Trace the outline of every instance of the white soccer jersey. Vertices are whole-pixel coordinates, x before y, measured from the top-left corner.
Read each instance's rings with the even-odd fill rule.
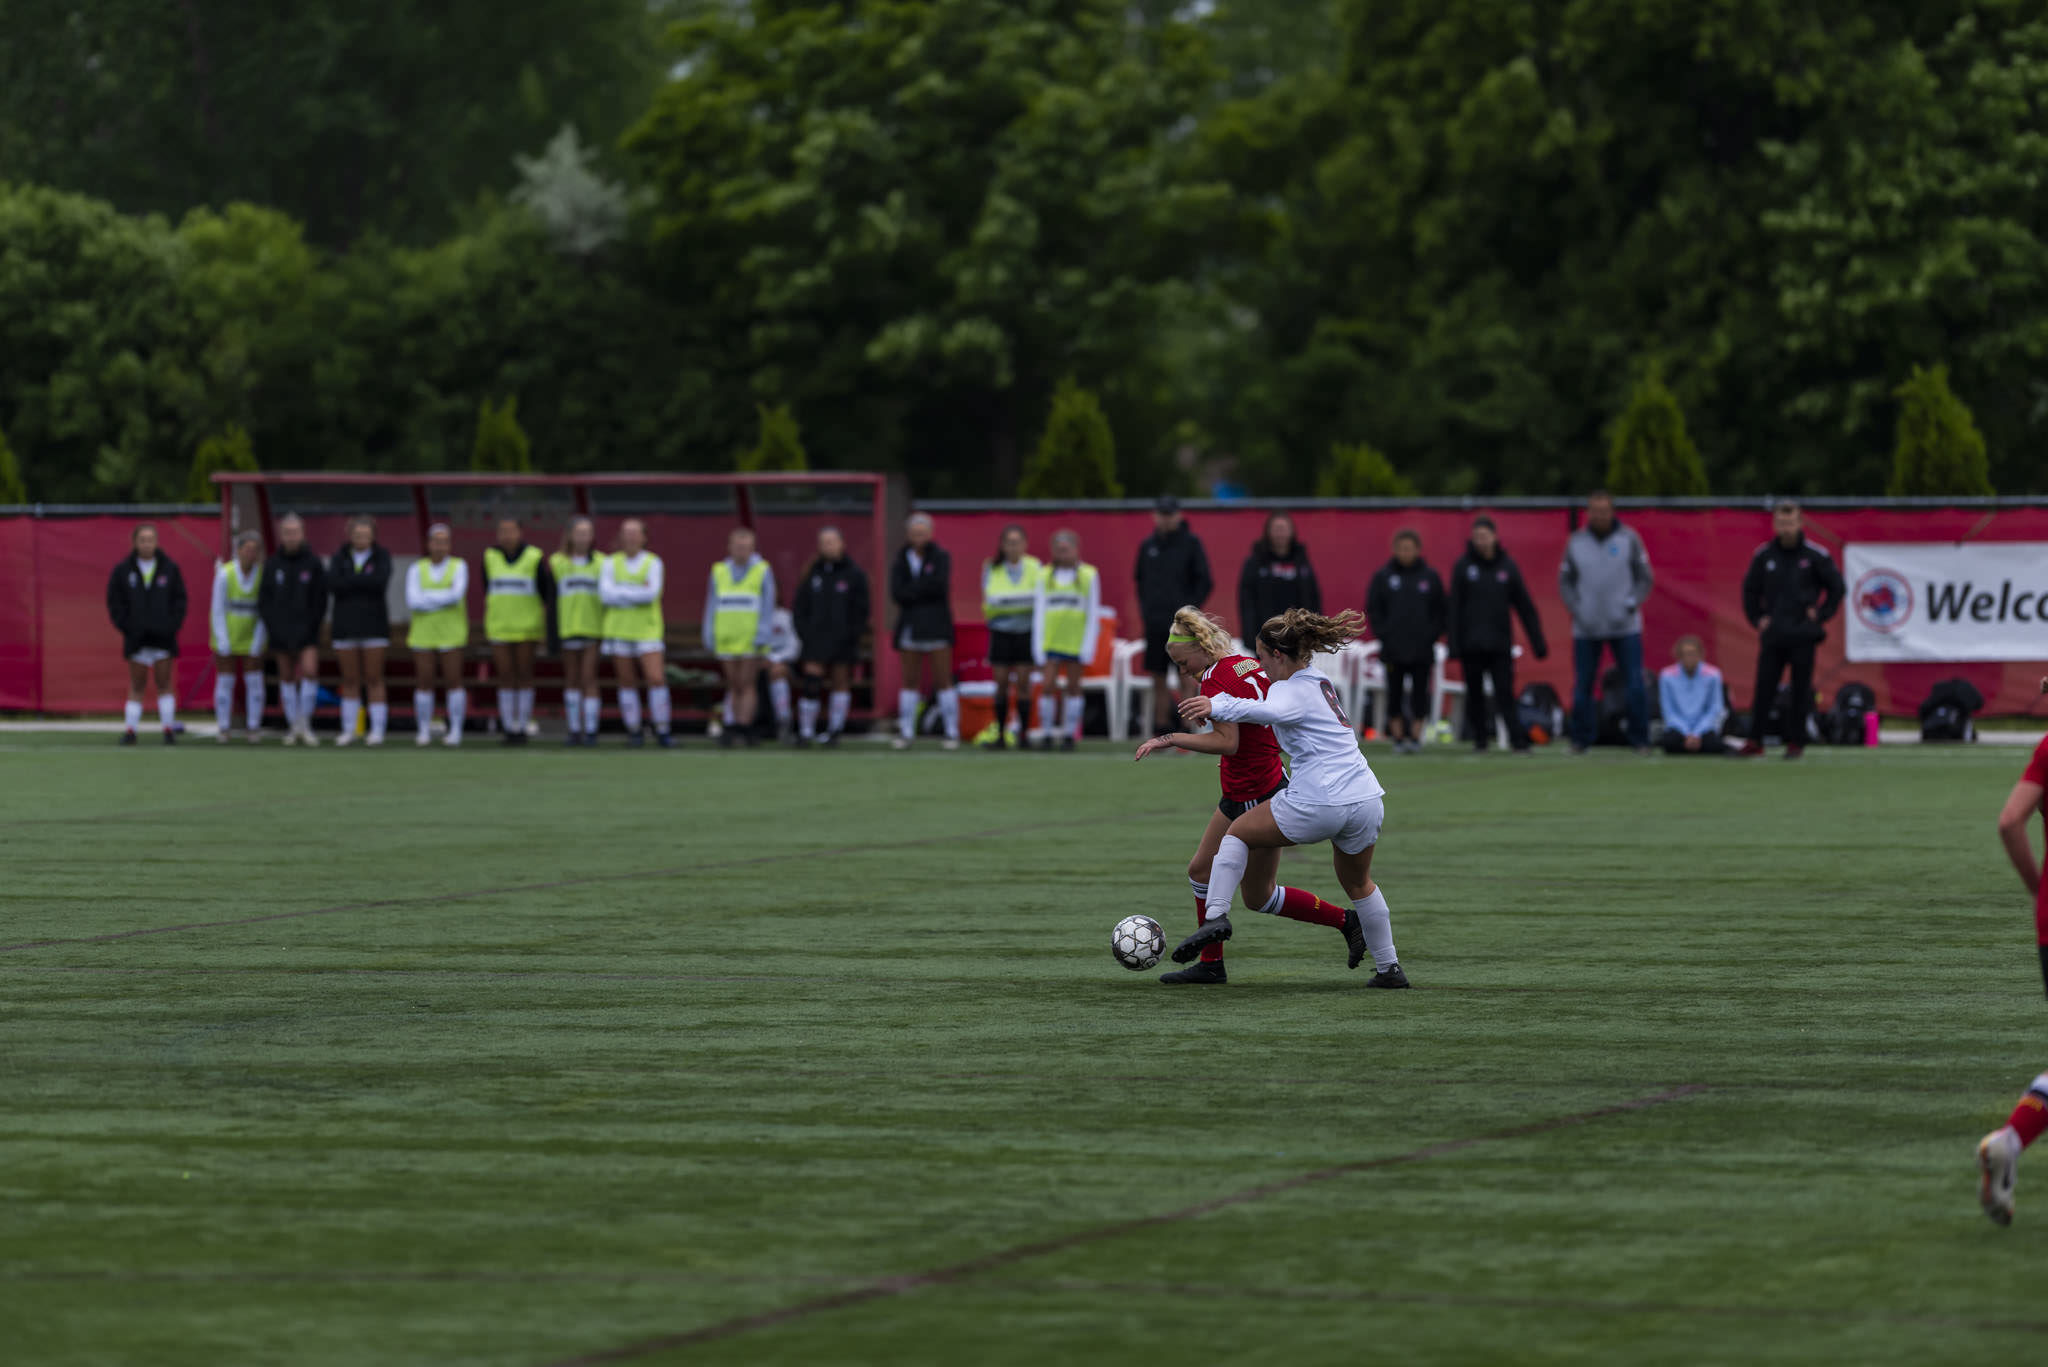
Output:
[[[1358,747],[1357,738],[1343,714],[1335,685],[1317,669],[1309,667],[1271,685],[1263,701],[1222,695],[1211,697],[1213,719],[1270,725],[1281,747],[1291,759],[1288,792],[1294,804],[1305,807],[1348,805],[1384,796],[1384,790]]]

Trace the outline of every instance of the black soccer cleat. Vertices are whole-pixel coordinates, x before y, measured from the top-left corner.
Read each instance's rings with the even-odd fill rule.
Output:
[[[1398,963],[1378,972],[1366,985],[1369,989],[1408,989],[1412,985]]]
[[[626,745],[630,748],[643,748],[645,743],[645,736],[643,732],[636,730],[629,734],[626,740]]]
[[[1201,950],[1208,945],[1228,941],[1232,935],[1232,927],[1227,914],[1208,921],[1195,932],[1186,937],[1172,952],[1171,958],[1177,963],[1186,963],[1197,958]]]
[[[1367,955],[1368,947],[1363,933],[1362,922],[1355,909],[1347,909],[1343,928],[1343,934],[1348,946],[1348,968],[1355,970]]]
[[[676,749],[679,743],[676,737],[668,731],[657,732],[656,739],[658,744],[662,749]]]
[[[163,729],[163,743],[166,745],[175,745],[177,742],[177,734],[174,729],[167,727]]]
[[[1227,976],[1224,964],[1220,961],[1210,962],[1197,962],[1186,969],[1162,974],[1158,980],[1164,985],[1219,985],[1227,983]]]
[[[135,731],[131,730],[126,730],[117,743],[122,746],[133,746],[137,744],[137,736]]]
[[[840,744],[841,732],[833,731],[828,733],[822,742],[823,748],[834,749],[838,748]]]
[[[1066,736],[1061,739],[1060,744],[1060,750],[1064,753],[1073,752],[1076,748],[1076,743],[1072,736]]]

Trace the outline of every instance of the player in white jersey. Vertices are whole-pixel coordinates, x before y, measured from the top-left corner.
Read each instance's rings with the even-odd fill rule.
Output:
[[[1267,803],[1248,810],[1232,822],[1212,862],[1205,923],[1172,952],[1176,963],[1194,959],[1204,946],[1231,938],[1228,910],[1254,850],[1331,841],[1336,878],[1350,900],[1353,919],[1347,919],[1346,938],[1369,949],[1377,970],[1369,987],[1406,989],[1410,984],[1396,957],[1386,899],[1371,878],[1372,857],[1382,824],[1384,790],[1364,758],[1333,683],[1310,663],[1317,653],[1335,649],[1356,637],[1364,623],[1360,614],[1348,611],[1333,618],[1292,608],[1266,622],[1255,638],[1255,653],[1273,683],[1263,700],[1222,695],[1190,697],[1179,704],[1182,717],[1193,725],[1211,719],[1269,726],[1291,761],[1289,786]],[[1354,950],[1352,967],[1363,957]]]

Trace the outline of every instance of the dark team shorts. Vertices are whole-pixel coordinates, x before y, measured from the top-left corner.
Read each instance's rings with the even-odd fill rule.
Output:
[[[857,642],[840,647],[825,646],[814,649],[807,647],[800,652],[800,664],[831,666],[839,665],[852,666],[859,662],[859,647]]]
[[[1164,674],[1173,666],[1167,654],[1167,637],[1172,634],[1173,625],[1170,619],[1162,623],[1146,622],[1144,631],[1145,641],[1144,670],[1149,674]]]
[[[1078,655],[1059,652],[1047,651],[1046,658],[1048,663],[1063,664],[1075,664],[1082,662]]]
[[[1265,804],[1288,788],[1288,780],[1284,779],[1269,792],[1260,798],[1246,801],[1239,801],[1227,798],[1220,799],[1218,809],[1228,820],[1233,822],[1248,811]]]
[[[989,661],[992,666],[1003,667],[1031,666],[1034,662],[1031,633],[1027,631],[1013,631],[991,630],[989,634]]]

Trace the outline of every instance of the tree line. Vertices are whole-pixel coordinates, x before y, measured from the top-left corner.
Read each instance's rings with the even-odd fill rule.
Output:
[[[2013,0],[1265,0],[1195,6],[1161,0],[450,0],[432,17],[387,4],[36,0],[0,56],[0,497],[177,499],[215,468],[518,469],[843,467],[903,471],[929,497],[1196,492],[1218,481],[1259,494],[1554,494],[1607,482],[1623,493],[2048,492],[2033,446],[2048,418],[2048,12]]]

